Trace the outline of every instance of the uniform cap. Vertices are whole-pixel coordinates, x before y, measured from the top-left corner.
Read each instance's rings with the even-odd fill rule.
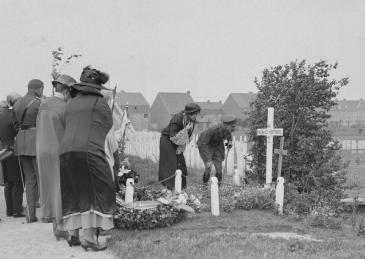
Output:
[[[54,87],[56,83],[60,83],[61,84],[69,87],[76,83],[76,80],[70,76],[63,74],[61,75],[59,75],[57,79],[53,81],[52,82],[52,83]]]
[[[44,85],[42,81],[38,79],[32,79],[34,80],[30,80],[28,84],[28,89],[36,89],[44,87]]]
[[[222,122],[225,124],[231,124],[236,123],[237,119],[234,115],[224,115],[222,118]]]
[[[192,114],[200,112],[201,108],[198,104],[194,103],[189,103],[185,105],[185,110],[184,110],[186,114]]]

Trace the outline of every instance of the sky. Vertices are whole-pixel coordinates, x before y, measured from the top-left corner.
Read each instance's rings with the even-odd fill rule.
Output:
[[[231,92],[257,92],[254,82],[255,77],[260,78],[264,69],[298,60],[306,59],[310,64],[323,59],[330,63],[339,62],[339,67],[331,76],[337,79],[349,77],[351,82],[340,91],[339,98],[354,99],[365,98],[365,1],[359,0],[285,0],[219,0],[76,0],[0,0],[0,69],[1,81],[0,101],[10,92],[25,94],[29,80],[36,78],[41,79],[45,84],[45,95],[51,95],[52,51],[61,46],[66,55],[81,53],[82,57],[62,67],[61,73],[66,73],[78,80],[84,66],[91,65],[110,74],[108,87],[126,91],[143,93],[147,100],[151,105],[158,92],[185,92],[189,90],[195,101],[224,101]]]

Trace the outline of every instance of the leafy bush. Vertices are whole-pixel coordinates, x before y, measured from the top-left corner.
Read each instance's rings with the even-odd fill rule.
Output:
[[[342,220],[337,216],[339,216],[336,212],[332,207],[325,204],[320,204],[316,206],[315,206],[311,209],[309,214],[306,219],[306,223],[310,226],[315,227],[327,228],[332,229],[337,229],[341,228],[341,224]]]
[[[328,228],[338,228],[339,222],[338,216],[343,210],[343,206],[340,201],[340,199],[343,195],[342,189],[337,189],[329,190],[321,189],[307,193],[300,193],[295,185],[291,184],[287,184],[285,187],[284,204],[284,214],[289,217],[298,219],[305,218],[309,225],[312,226]]]
[[[275,206],[275,190],[270,188],[263,189],[262,187],[246,187],[236,198],[236,202],[235,207],[239,209],[249,210],[252,209],[273,209]]]
[[[251,110],[249,114],[249,141],[253,142],[252,153],[253,158],[251,166],[254,173],[249,175],[257,180],[264,182],[265,177],[266,139],[257,135],[257,128],[266,128],[267,114],[267,107],[275,107],[275,116],[274,127],[283,129],[283,134],[285,138],[284,148],[289,152],[283,161],[282,171],[287,182],[294,183],[300,193],[309,193],[318,189],[330,189],[340,187],[344,184],[345,167],[338,152],[340,145],[338,141],[332,138],[332,134],[328,127],[329,110],[336,105],[335,99],[341,87],[348,83],[348,79],[335,80],[330,78],[330,71],[337,69],[337,64],[330,65],[323,61],[318,62],[313,65],[307,65],[305,60],[299,62],[295,61],[283,66],[278,66],[264,70],[261,81],[255,80],[258,91],[257,98],[251,105]],[[279,146],[279,138],[274,138],[274,147]],[[277,164],[277,156],[273,157],[273,165]]]
[[[242,209],[246,210],[257,209],[274,209],[274,197],[275,191],[272,189],[264,189],[260,186],[247,186],[245,187],[241,186],[223,185],[219,189],[220,205],[223,211],[229,213],[236,209]]]

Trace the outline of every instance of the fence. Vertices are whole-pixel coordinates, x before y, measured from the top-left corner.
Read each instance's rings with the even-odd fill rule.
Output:
[[[339,140],[342,145],[342,150],[346,151],[350,151],[353,153],[364,153],[365,151],[365,140],[345,139],[347,140]]]
[[[125,150],[126,154],[131,155],[137,156],[143,158],[152,160],[157,163],[159,159],[159,148],[160,132],[142,132],[136,131],[133,135],[129,136],[126,142]],[[246,137],[241,137],[237,138],[233,137],[233,147],[229,152],[227,158],[227,171],[229,175],[232,172],[235,167],[242,173],[246,168],[247,142]],[[196,143],[198,135],[194,135],[191,142],[188,144],[184,153],[185,158],[187,167],[198,169],[204,169],[204,164],[200,157],[198,149]]]

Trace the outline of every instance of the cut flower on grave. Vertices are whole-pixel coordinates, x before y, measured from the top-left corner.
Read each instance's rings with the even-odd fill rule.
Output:
[[[167,227],[172,225],[185,219],[186,213],[194,213],[200,211],[200,202],[198,198],[191,194],[189,195],[185,192],[177,193],[166,189],[158,190],[150,188],[136,188],[134,198],[134,202],[131,204],[124,203],[125,189],[124,187],[117,195],[117,210],[115,214],[114,224],[117,229],[151,229],[161,227]]]

